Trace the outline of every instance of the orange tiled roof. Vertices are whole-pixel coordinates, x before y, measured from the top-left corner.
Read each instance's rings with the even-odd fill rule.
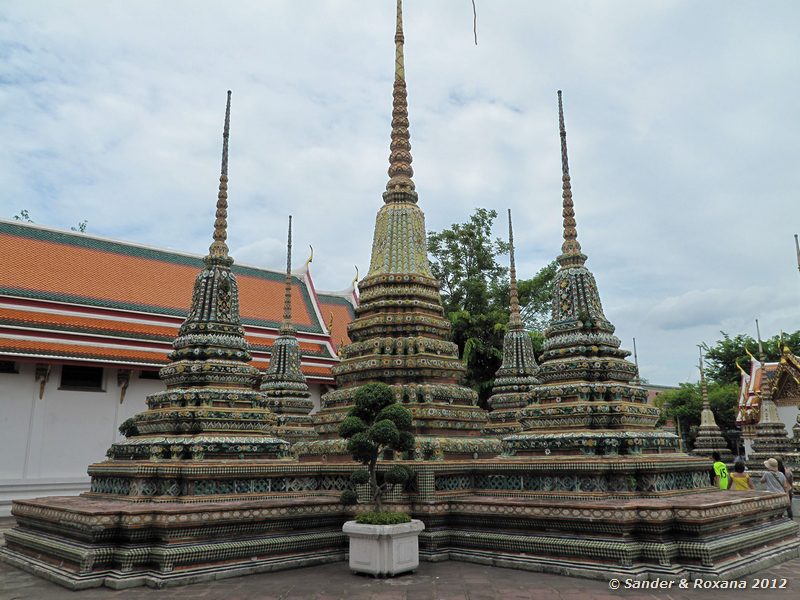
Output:
[[[135,350],[124,348],[111,348],[88,345],[78,345],[68,342],[12,339],[0,336],[0,352],[7,354],[40,357],[51,357],[87,359],[92,359],[101,362],[126,363],[137,365],[156,365],[167,364],[166,355],[160,353],[143,350]]]
[[[63,328],[67,330],[135,336],[144,336],[171,341],[177,334],[179,323],[164,325],[154,325],[97,318],[59,314],[50,312],[35,312],[27,310],[21,310],[0,306],[0,324],[7,325],[15,325],[39,328]]]
[[[160,314],[185,315],[189,305],[195,278],[202,265],[201,257],[154,249],[102,239],[13,223],[0,222],[0,252],[7,260],[0,274],[0,293],[52,300],[95,305]],[[237,276],[240,292],[240,312],[244,322],[267,326],[278,325],[282,318],[284,276],[277,272],[237,265],[233,269]],[[314,311],[310,294],[299,279],[294,277],[292,291],[294,325],[300,330],[322,333],[322,328]]]
[[[70,340],[32,340],[11,338],[0,335],[0,355],[47,359],[79,360],[100,363],[127,365],[136,367],[147,366],[157,367],[167,364],[167,355],[158,348],[137,350],[125,347],[116,347],[110,344],[88,345],[78,344]],[[302,364],[302,372],[310,379],[332,380],[330,365]],[[269,359],[264,356],[255,355],[252,364],[263,371],[269,366]]]
[[[180,323],[180,319],[165,325],[152,325],[126,321],[119,321],[93,317],[84,315],[76,316],[50,312],[37,312],[0,306],[0,328],[17,327],[42,330],[43,329],[79,333],[170,342],[176,337]],[[302,353],[324,356],[329,356],[324,343],[298,340]],[[252,349],[268,350],[272,343],[271,339],[255,335],[248,331],[247,340]]]
[[[336,348],[343,344],[349,344],[351,340],[348,335],[347,327],[352,321],[354,317],[354,306],[343,297],[321,293],[318,295],[321,313],[326,324],[330,329],[332,342]]]
[[[198,257],[0,220],[0,251],[8,258],[7,267],[0,272],[0,354],[32,358],[47,357],[149,366],[165,365],[171,345],[188,307],[196,275],[203,261]],[[330,368],[336,359],[331,351],[352,319],[352,305],[343,298],[324,294],[318,299],[309,280],[294,276],[292,291],[294,320],[303,357],[303,373],[312,378],[331,380]],[[284,284],[284,275],[277,272],[236,265],[234,269],[239,283],[241,312],[256,367],[265,368],[269,362],[269,350],[282,317]],[[334,339],[324,333],[318,316],[326,310],[335,314]]]

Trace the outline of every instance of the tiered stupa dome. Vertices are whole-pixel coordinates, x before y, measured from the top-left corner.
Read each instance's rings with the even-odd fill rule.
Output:
[[[291,287],[292,216],[289,217],[286,272],[283,321],[276,339],[271,348],[270,364],[262,379],[261,390],[267,398],[267,403],[277,418],[276,435],[291,442],[316,439],[317,435],[313,427],[313,422],[309,414],[313,408],[313,403],[305,377],[301,370],[301,352],[295,329],[292,324]]]
[[[510,208],[508,212],[510,257],[510,313],[507,331],[504,337],[502,364],[496,373],[491,396],[487,401],[492,410],[489,414],[490,423],[486,429],[489,435],[501,435],[518,432],[523,428],[518,419],[519,409],[527,406],[530,397],[530,393],[539,382],[536,376],[538,369],[530,336],[525,329],[521,318],[516,275],[514,239]]]
[[[383,196],[384,204],[376,218],[369,273],[359,284],[360,302],[348,331],[352,343],[341,348],[341,363],[332,369],[338,388],[322,397],[322,410],[315,415],[316,428],[323,441],[298,445],[298,453],[312,459],[316,456],[344,454],[345,442],[338,437],[338,426],[352,405],[356,388],[370,382],[383,382],[393,386],[398,401],[407,403],[413,414],[417,445],[413,458],[430,459],[456,457],[495,456],[500,450],[499,440],[479,437],[486,424],[486,412],[477,406],[477,393],[459,384],[465,373],[456,344],[449,340],[450,324],[443,311],[437,281],[432,275],[427,254],[424,214],[417,204],[418,198],[413,179],[403,48],[402,3],[397,3],[395,70],[388,180]]]
[[[625,359],[631,353],[620,348],[620,341],[614,334],[615,328],[604,315],[595,278],[585,266],[586,258],[578,241],[569,170],[562,98],[559,90],[558,96],[562,165],[563,234],[562,254],[558,257],[559,269],[555,278],[551,321],[545,332],[544,348],[537,377],[542,383],[531,392],[529,407],[521,409],[519,416],[524,432],[504,438],[505,450],[512,454],[576,453],[610,455],[674,450],[676,443],[675,435],[652,431],[659,416],[659,409],[647,404],[646,391],[635,383],[639,375],[636,366]]]
[[[228,146],[230,115],[230,91],[228,93],[223,140],[222,163],[212,245],[204,259],[205,267],[196,278],[189,312],[174,342],[169,364],[161,369],[160,376],[168,388],[147,398],[147,410],[127,420],[119,429],[128,439],[112,445],[107,454],[112,461],[171,459],[175,460],[228,459],[248,458],[263,459],[288,456],[289,443],[273,435],[276,422],[265,394],[254,389],[259,377],[259,371],[248,363],[252,359],[240,319],[237,281],[231,270],[233,259],[229,256],[226,241],[227,220]],[[93,478],[93,491],[109,491],[99,478]],[[113,472],[113,465],[104,463],[91,467],[96,471]]]
[[[719,453],[724,462],[732,460],[732,455],[717,423],[710,406],[707,386],[704,374],[704,367],[701,347],[699,364],[700,374],[700,384],[703,403],[701,414],[701,423],[695,440],[693,453],[703,456],[711,457],[715,451]]]

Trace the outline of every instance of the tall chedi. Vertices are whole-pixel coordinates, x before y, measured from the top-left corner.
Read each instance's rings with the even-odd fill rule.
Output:
[[[254,389],[259,376],[258,370],[250,364],[251,356],[239,315],[238,288],[226,242],[227,226],[228,146],[230,117],[230,92],[228,92],[223,139],[222,162],[213,238],[203,269],[196,277],[189,313],[180,328],[169,357],[171,362],[159,371],[167,389],[147,397],[148,409],[127,420],[120,428],[127,440],[112,445],[107,454],[110,460],[90,466],[93,492],[138,496],[165,495],[169,496],[202,495],[201,489],[185,490],[174,480],[143,479],[141,485],[134,479],[120,478],[113,475],[131,475],[136,471],[130,461],[145,461],[141,468],[153,472],[153,461],[198,461],[209,465],[215,460],[270,459],[288,456],[289,444],[273,435],[276,422],[265,394]]]
[[[487,401],[492,410],[489,414],[490,423],[486,429],[486,434],[499,435],[518,432],[522,428],[518,418],[518,410],[527,406],[532,389],[539,382],[535,375],[538,369],[530,336],[524,328],[520,313],[515,264],[515,251],[510,208],[508,214],[510,258],[510,308],[509,321],[503,344],[503,357],[501,366],[496,373],[491,396]]]
[[[348,331],[352,343],[341,348],[341,363],[333,369],[338,389],[323,396],[321,411],[315,415],[315,424],[322,441],[299,444],[297,451],[306,459],[324,455],[329,459],[346,454],[344,440],[338,439],[338,426],[351,406],[357,387],[370,382],[383,382],[393,386],[398,401],[406,403],[413,414],[416,443],[414,458],[431,459],[496,455],[500,449],[499,440],[479,437],[486,423],[486,412],[477,406],[477,394],[472,390],[459,384],[465,372],[456,344],[449,341],[450,325],[443,312],[437,281],[432,275],[427,254],[424,214],[417,204],[418,198],[413,179],[404,61],[404,36],[402,18],[402,2],[397,0],[395,69],[388,180],[383,197],[384,204],[376,218],[369,273],[359,284],[360,302]]]
[[[503,438],[506,452],[517,455],[562,453],[612,456],[645,452],[673,451],[677,443],[674,435],[653,430],[659,415],[658,409],[647,404],[646,391],[633,382],[638,376],[636,366],[624,359],[631,353],[620,348],[620,340],[613,335],[615,328],[604,315],[594,275],[584,266],[587,259],[578,241],[569,170],[562,98],[559,90],[558,100],[562,166],[563,234],[562,254],[557,258],[559,269],[554,280],[554,295],[551,320],[547,329],[537,378],[542,382],[531,391],[531,404],[519,412],[524,432]]]
[[[761,468],[761,462],[772,457],[787,459],[792,454],[792,446],[786,430],[786,425],[779,417],[777,407],[773,399],[773,393],[775,385],[774,373],[768,370],[759,328],[758,319],[756,321],[760,366],[757,376],[761,379],[755,383],[760,394],[759,410],[760,409],[759,421],[755,428],[756,434],[752,442],[752,450],[748,458],[754,468]]]
[[[292,321],[291,289],[292,219],[289,215],[283,320],[279,332],[279,336],[272,345],[269,367],[263,378],[260,389],[266,395],[269,406],[277,418],[276,435],[292,443],[302,440],[317,439],[310,414],[313,404],[305,377],[301,370],[301,352]]]
[[[727,462],[732,460],[732,456],[727,443],[723,436],[712,411],[710,405],[706,380],[704,374],[704,367],[702,349],[700,345],[700,357],[699,361],[701,394],[703,403],[701,414],[701,421],[697,436],[694,442],[694,446],[693,453],[702,456],[711,457],[714,451],[719,452],[723,461]]]

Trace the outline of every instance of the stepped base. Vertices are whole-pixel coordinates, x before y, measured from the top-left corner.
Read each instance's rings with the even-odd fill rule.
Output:
[[[420,534],[420,556],[425,560],[460,560],[498,566],[600,579],[616,578],[650,579],[711,578],[734,579],[800,556],[800,541],[797,524],[785,517],[786,496],[763,492],[708,492],[673,498],[618,501],[502,499],[473,496],[451,501],[446,515],[433,516],[439,510],[428,506],[425,517],[418,513],[413,516],[426,520],[426,530]]]
[[[340,529],[347,517],[335,496],[321,495],[302,498],[272,498],[268,500],[213,502],[193,504],[173,503],[135,503],[117,500],[101,500],[84,497],[55,497],[16,502],[13,509],[18,525],[5,534],[6,546],[0,550],[0,558],[13,565],[72,589],[105,586],[115,588],[141,586],[160,587],[344,560],[346,553],[346,537]]]
[[[566,431],[558,433],[531,431],[526,431],[503,437],[503,453],[510,456],[534,456],[565,455],[604,456],[613,457],[622,455],[635,456],[645,454],[678,453],[678,438],[670,433],[654,430],[635,431],[615,430],[589,430]]]
[[[643,457],[588,457],[560,456],[461,461],[408,462],[416,477],[406,489],[389,493],[387,508],[406,511],[426,525],[420,540],[420,556],[426,560],[459,560],[598,578],[623,576],[636,578],[708,576],[737,577],[800,555],[798,525],[785,517],[788,496],[766,492],[722,492],[711,489],[707,461],[681,454]],[[18,526],[5,534],[6,546],[0,550],[0,559],[72,589],[95,587],[168,586],[344,560],[348,543],[340,527],[353,516],[339,502],[339,493],[348,472],[357,465],[293,464],[252,467],[251,477],[279,479],[287,492],[264,491],[253,495],[183,497],[177,500],[96,494],[17,501],[12,508]]]

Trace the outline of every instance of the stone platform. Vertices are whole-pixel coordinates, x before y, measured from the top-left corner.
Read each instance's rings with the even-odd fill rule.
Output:
[[[799,555],[798,525],[785,517],[786,496],[764,492],[719,492],[710,486],[707,461],[679,455],[641,457],[560,457],[443,462],[404,462],[416,474],[406,487],[389,495],[389,503],[423,521],[426,528],[420,538],[420,557],[429,561],[456,560],[596,578],[619,576],[639,578],[692,576],[737,577]],[[13,510],[18,526],[6,533],[6,547],[0,551],[2,560],[73,589],[101,586],[120,588],[143,585],[161,587],[344,560],[348,549],[340,526],[354,514],[339,503],[339,492],[352,465],[272,464],[268,472],[237,473],[236,478],[204,479],[203,496],[198,488],[179,482],[178,489],[196,492],[176,498],[88,493],[79,497],[54,497],[15,502]],[[119,487],[126,492],[169,489],[156,484]]]

